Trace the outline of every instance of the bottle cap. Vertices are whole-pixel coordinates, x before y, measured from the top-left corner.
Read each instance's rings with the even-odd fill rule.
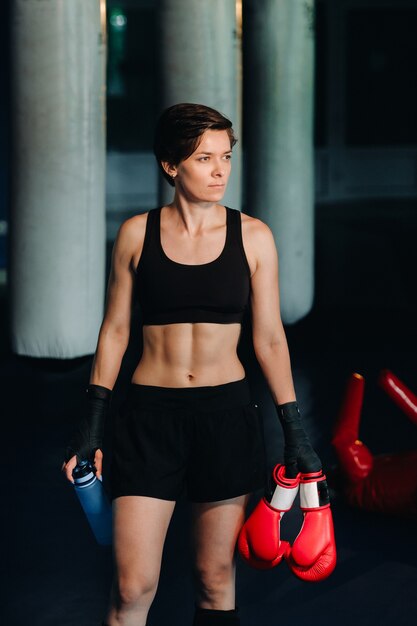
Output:
[[[92,463],[87,460],[83,460],[77,464],[72,473],[74,480],[75,485],[78,487],[86,487],[93,483],[96,479],[95,473],[96,469]]]

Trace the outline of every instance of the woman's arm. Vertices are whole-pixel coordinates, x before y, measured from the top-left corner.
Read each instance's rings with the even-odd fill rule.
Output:
[[[119,373],[123,357],[128,345],[130,332],[132,301],[134,285],[134,274],[133,259],[135,254],[143,244],[144,233],[146,225],[145,216],[141,215],[127,220],[120,227],[113,247],[111,267],[107,289],[105,314],[100,328],[96,350],[93,361],[90,377],[90,384],[100,385],[109,389],[113,389]]]
[[[134,258],[142,249],[147,217],[140,215],[125,221],[120,227],[113,247],[111,267],[106,297],[106,310],[100,330],[88,387],[85,406],[76,429],[66,449],[64,462],[62,468],[68,480],[73,482],[72,472],[78,460],[87,459],[95,464],[97,477],[101,477],[102,467],[102,442],[104,435],[104,425],[109,406],[113,388],[120,370],[121,362],[129,341],[132,301],[134,281]]]
[[[295,400],[295,393],[292,376],[290,358],[287,342],[280,314],[278,271],[278,255],[272,233],[268,226],[258,220],[254,220],[250,227],[250,246],[255,262],[255,269],[251,278],[251,302],[253,342],[255,354],[269,387],[276,405],[290,402]]]
[[[301,417],[296,399],[292,376],[289,351],[280,315],[279,302],[278,269],[278,257],[273,237],[269,228],[260,221],[253,225],[253,239],[252,250],[255,261],[255,268],[251,279],[252,291],[251,295],[254,350],[273,397],[280,422],[283,429],[285,442],[284,455],[287,477],[293,478],[300,472],[305,473],[320,472],[322,467],[320,459],[314,450],[303,427]]]

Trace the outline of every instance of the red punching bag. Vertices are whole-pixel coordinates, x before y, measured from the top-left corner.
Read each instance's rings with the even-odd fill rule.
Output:
[[[355,507],[368,511],[396,515],[417,520],[417,451],[413,451],[372,456],[368,448],[357,438],[359,429],[364,387],[364,378],[355,372],[348,380],[335,427],[332,442],[338,460],[343,482],[343,493],[348,503]],[[388,394],[413,421],[417,424],[417,398],[400,380],[387,370],[382,370],[378,382]]]

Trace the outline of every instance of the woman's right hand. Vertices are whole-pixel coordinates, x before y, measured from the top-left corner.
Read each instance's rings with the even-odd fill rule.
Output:
[[[74,484],[72,473],[75,468],[77,464],[77,455],[73,455],[68,461],[64,461],[62,465],[61,469],[65,474],[66,478],[73,484]],[[103,453],[99,448],[95,453],[94,459],[93,463],[96,469],[96,477],[100,479],[102,475]]]
[[[83,416],[66,449],[65,460],[61,467],[68,480],[73,483],[72,473],[78,462],[84,460],[88,460],[92,462],[96,469],[96,474],[99,479],[102,473],[102,461],[103,457],[102,448],[104,433],[105,420],[109,409],[112,392],[111,390],[98,385],[90,384],[87,389],[87,406]]]
[[[75,468],[77,464],[77,459],[76,455],[73,455],[68,461],[64,460],[61,469],[65,474],[67,480],[74,484],[74,480],[72,476],[72,473]]]

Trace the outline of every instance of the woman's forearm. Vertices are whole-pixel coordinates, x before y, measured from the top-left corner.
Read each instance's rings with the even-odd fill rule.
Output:
[[[296,400],[292,376],[288,347],[286,341],[277,341],[266,347],[254,351],[267,381],[275,403],[279,420],[283,429],[284,437],[284,454],[285,470],[287,478],[295,478],[299,472],[305,473],[318,472],[322,471],[322,463],[312,446],[307,433],[304,429]]]
[[[269,344],[258,347],[254,346],[255,354],[268,385],[274,401],[277,405],[294,401],[296,398],[291,369],[290,357],[286,341]]]
[[[103,324],[100,330],[96,351],[93,360],[89,383],[99,385],[109,389],[113,389],[119,373],[123,357],[127,348],[129,340],[129,334],[125,332],[116,331]]]

